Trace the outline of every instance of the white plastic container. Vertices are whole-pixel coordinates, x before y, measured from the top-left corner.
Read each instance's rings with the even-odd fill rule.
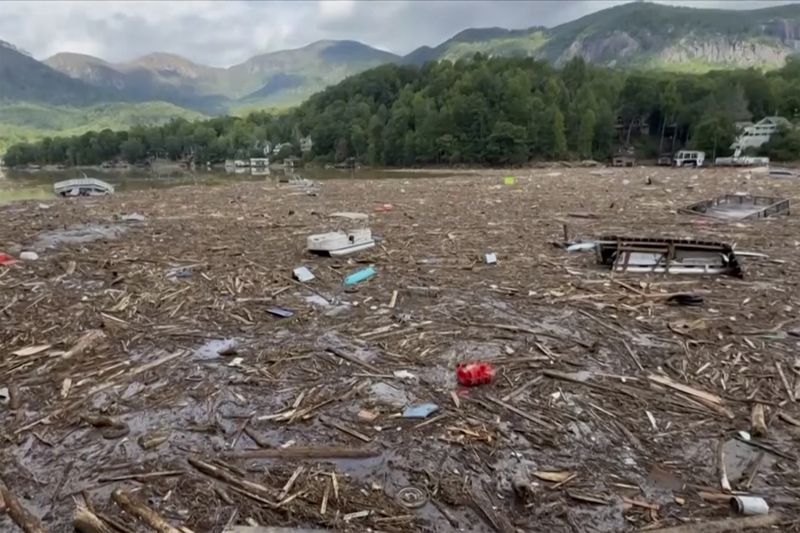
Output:
[[[752,496],[736,496],[731,498],[730,503],[733,510],[739,514],[744,515],[761,515],[768,514],[769,510],[769,506],[763,498]]]

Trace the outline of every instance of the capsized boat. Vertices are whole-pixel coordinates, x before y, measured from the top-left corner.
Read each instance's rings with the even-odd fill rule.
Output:
[[[83,178],[61,181],[54,184],[54,192],[59,195],[67,197],[82,196],[100,196],[113,194],[115,190],[113,186],[99,179],[85,177]]]

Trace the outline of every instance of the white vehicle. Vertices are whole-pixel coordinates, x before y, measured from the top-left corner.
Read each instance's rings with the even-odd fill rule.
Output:
[[[351,226],[362,226],[360,227],[352,227],[327,233],[311,235],[307,237],[307,248],[310,253],[334,256],[341,256],[346,255],[374,247],[375,243],[370,230],[367,226],[368,214],[341,212],[330,214],[332,218],[350,222]]]
[[[678,167],[690,166],[695,167],[703,166],[705,159],[705,153],[701,151],[680,150],[674,157],[674,165]]]

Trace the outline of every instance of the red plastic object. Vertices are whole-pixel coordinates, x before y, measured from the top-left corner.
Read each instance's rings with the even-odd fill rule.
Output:
[[[388,212],[393,210],[393,205],[391,204],[382,204],[382,205],[375,208],[374,211],[377,212]]]
[[[18,261],[17,260],[10,256],[4,253],[0,253],[0,266],[9,266],[14,264]]]
[[[486,363],[470,363],[458,365],[456,371],[458,380],[461,385],[468,386],[477,386],[491,383],[497,370],[490,364]]]

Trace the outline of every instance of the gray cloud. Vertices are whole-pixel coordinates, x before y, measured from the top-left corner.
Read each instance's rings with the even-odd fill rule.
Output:
[[[622,3],[626,0],[494,1],[420,0],[362,1],[348,0],[268,2],[237,0],[233,1],[181,1],[167,2],[87,1],[34,2],[3,1],[0,5],[0,38],[27,50],[42,59],[61,51],[85,53],[114,62],[126,61],[154,51],[179,54],[199,63],[220,66],[235,64],[260,53],[299,47],[321,39],[351,39],[403,55],[422,45],[434,46],[465,28],[496,26],[515,29],[536,26],[553,26]],[[788,1],[742,0],[735,2],[719,0],[672,0],[664,3],[697,7],[717,7],[745,9],[792,3]]]

